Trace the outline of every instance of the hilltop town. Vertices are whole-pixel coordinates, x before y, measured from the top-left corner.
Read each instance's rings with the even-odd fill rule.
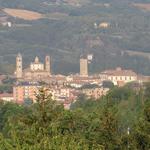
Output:
[[[0,0],[0,150],[130,150],[150,150],[150,47],[150,4],[149,0],[12,0]]]
[[[15,0],[13,4],[6,1],[0,1],[0,39],[1,43],[0,54],[0,99],[7,101],[12,101],[18,103],[23,103],[27,99],[34,101],[36,101],[36,94],[39,88],[43,87],[48,90],[52,97],[54,99],[65,104],[73,103],[80,95],[84,95],[89,98],[97,99],[107,94],[114,85],[120,87],[135,82],[137,87],[144,82],[149,81],[150,70],[149,35],[150,24],[148,19],[149,11],[149,5],[143,1],[143,3],[132,1],[122,1],[116,0],[116,2],[101,0],[51,0],[49,1],[33,0],[29,6],[27,1],[23,0],[19,2]],[[40,61],[45,57],[44,62]],[[20,53],[16,56],[19,49]],[[34,56],[36,60],[32,60]]]
[[[85,95],[87,98],[91,98],[96,100],[107,94],[112,87],[116,86],[121,87],[127,84],[132,83],[136,83],[138,89],[138,85],[140,85],[144,82],[148,82],[150,78],[149,76],[140,75],[131,70],[124,69],[120,67],[113,69],[105,70],[97,74],[89,74],[89,66],[93,59],[93,54],[88,55],[84,55],[80,57],[79,61],[80,67],[80,72],[76,74],[65,75],[57,74],[52,74],[52,66],[51,68],[52,61],[50,56],[45,56],[45,60],[44,63],[40,61],[40,59],[36,56],[34,61],[30,63],[30,64],[26,69],[23,65],[23,59],[20,53],[16,57],[16,68],[13,76],[10,77],[14,80],[12,87],[12,90],[8,92],[1,90],[0,99],[6,101],[11,101],[20,104],[22,104],[29,100],[36,103],[36,96],[40,88],[46,89],[47,93],[50,94],[52,99],[57,101],[63,104],[67,108],[69,108],[71,103],[73,103],[77,100],[80,95]],[[1,83],[6,80],[6,76],[1,74]]]

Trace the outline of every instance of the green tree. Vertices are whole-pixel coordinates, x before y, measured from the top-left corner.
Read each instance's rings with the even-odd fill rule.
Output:
[[[114,86],[113,82],[109,81],[103,81],[103,86],[104,88],[108,88],[112,89]]]
[[[89,138],[89,142],[90,140],[93,144],[96,143],[100,145],[103,145],[104,149],[114,150],[115,149],[119,149],[121,145],[121,141],[119,129],[119,123],[117,117],[117,109],[113,106],[109,104],[106,104],[102,110],[98,110],[94,113],[96,113],[96,117],[94,117],[95,115],[92,117],[90,129],[88,134]]]
[[[139,120],[138,124],[135,126],[133,136],[136,142],[136,145],[137,149],[143,150],[147,150],[150,149],[150,102],[148,102],[150,101],[146,102],[143,113],[143,115]]]

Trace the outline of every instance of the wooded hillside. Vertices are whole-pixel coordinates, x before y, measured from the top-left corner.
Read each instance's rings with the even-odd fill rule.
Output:
[[[25,67],[37,54],[42,58],[47,54],[51,54],[53,63],[53,73],[62,73],[79,72],[79,58],[81,54],[88,53],[93,53],[95,57],[90,67],[90,72],[99,72],[105,69],[114,68],[118,66],[132,69],[139,73],[150,75],[150,60],[142,54],[143,55],[129,55],[127,51],[144,52],[150,52],[150,40],[149,36],[150,32],[150,22],[149,11],[144,11],[133,4],[143,3],[147,5],[148,1],[143,1],[137,0],[131,1],[121,0],[100,0],[78,1],[77,4],[71,4],[64,0],[57,2],[54,0],[21,0],[14,0],[13,3],[9,0],[0,0],[0,5],[2,9],[7,8],[20,9],[37,12],[43,14],[47,18],[29,21],[10,16],[2,11],[0,12],[0,16],[7,16],[8,20],[12,22],[12,28],[0,26],[0,72],[12,72],[15,64],[15,55],[20,51],[23,55]],[[107,22],[110,25],[106,28],[100,25]],[[10,67],[12,68],[10,70],[6,69]]]

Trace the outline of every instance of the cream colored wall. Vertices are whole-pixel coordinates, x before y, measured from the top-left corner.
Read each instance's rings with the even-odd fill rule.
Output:
[[[30,66],[30,69],[33,71],[42,70],[43,72],[44,68],[44,64],[39,63],[37,64],[32,63]]]
[[[118,80],[119,81],[123,81],[124,83],[133,82],[131,81],[136,81],[137,80],[137,76],[108,76],[108,80],[112,81],[114,84],[115,85],[117,85]]]

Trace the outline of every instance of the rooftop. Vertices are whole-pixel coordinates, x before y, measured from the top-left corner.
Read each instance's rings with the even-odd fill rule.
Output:
[[[137,74],[132,70],[123,70],[123,69],[119,67],[114,70],[106,70],[102,72],[102,74],[106,74],[116,76],[137,76]]]
[[[40,83],[38,82],[20,82],[16,83],[16,86],[40,86]]]
[[[13,97],[13,94],[11,93],[2,93],[1,95],[0,93],[0,98],[7,97]]]

